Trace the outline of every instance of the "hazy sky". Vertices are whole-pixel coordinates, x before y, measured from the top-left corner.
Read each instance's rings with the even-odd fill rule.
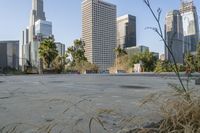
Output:
[[[71,45],[74,39],[81,37],[81,0],[44,0],[44,8],[46,15],[47,21],[52,21],[53,25],[53,33],[55,36],[56,41],[59,41],[66,44],[66,46]],[[137,16],[137,45],[144,45],[149,46],[151,51],[154,51],[162,53],[164,52],[164,48],[163,44],[154,32],[149,30],[145,30],[145,27],[151,26],[155,26],[155,22],[152,18],[152,16],[147,8],[143,2],[143,0],[105,0],[117,5],[117,15],[120,16],[126,14],[131,14]],[[0,40],[21,40],[21,34],[22,30],[28,26],[31,7],[31,0],[0,0]],[[180,0],[151,0],[151,4],[152,3],[155,10],[159,7],[162,8],[162,22],[164,25],[164,18],[167,12],[174,9],[179,9],[180,5]],[[197,6],[198,13],[200,16],[200,0],[194,0],[196,6]]]

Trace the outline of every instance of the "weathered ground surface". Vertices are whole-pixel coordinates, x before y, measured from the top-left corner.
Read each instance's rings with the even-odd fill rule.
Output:
[[[90,119],[94,118],[91,125],[92,132],[97,133],[102,133],[107,132],[101,127],[101,122],[104,123],[105,128],[114,133],[123,128],[142,126],[142,124],[154,121],[159,121],[160,118],[157,110],[156,105],[152,105],[140,107],[140,103],[145,96],[154,93],[160,93],[164,94],[173,90],[168,87],[168,83],[178,83],[176,77],[166,76],[130,76],[92,75],[49,75],[39,76],[35,75],[33,76],[0,76],[0,133],[2,128],[4,130],[11,129],[20,131],[18,132],[32,133],[40,131],[45,133],[47,130],[51,130],[56,133],[60,131],[64,133],[89,133],[89,127]],[[193,80],[190,84],[195,88],[194,82]],[[102,121],[100,122],[95,122],[100,120]]]

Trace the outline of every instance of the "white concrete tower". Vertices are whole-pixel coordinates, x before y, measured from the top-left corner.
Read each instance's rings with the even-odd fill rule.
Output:
[[[96,64],[99,68],[101,70],[106,70],[113,65],[115,57],[114,49],[116,46],[117,35],[116,32],[116,6],[112,4],[105,2],[102,0],[84,0],[82,3],[82,38],[85,44],[85,54],[88,60],[92,63]]]

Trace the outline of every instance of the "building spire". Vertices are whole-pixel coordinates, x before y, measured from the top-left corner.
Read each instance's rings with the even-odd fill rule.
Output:
[[[45,13],[43,9],[43,0],[32,0],[32,8],[30,18],[29,33],[29,41],[33,41],[33,38],[35,34],[35,22],[39,20],[46,20]]]
[[[45,13],[43,9],[43,0],[32,0],[32,15],[36,15],[33,17],[35,17],[35,21],[40,20],[38,19],[45,20],[46,20],[45,15]]]

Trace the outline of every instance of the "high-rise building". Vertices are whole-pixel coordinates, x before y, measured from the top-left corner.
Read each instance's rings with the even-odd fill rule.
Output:
[[[199,28],[198,17],[197,13],[196,8],[194,5],[193,0],[188,1],[184,0],[183,1],[181,4],[180,10],[182,18],[183,24],[184,41],[185,44],[184,49],[185,52],[192,52],[196,51],[197,46],[199,38]]]
[[[59,56],[64,56],[65,54],[65,44],[63,44],[59,42],[55,42]]]
[[[22,48],[20,49],[22,49],[21,56],[21,60],[22,70],[24,70],[24,66],[27,65],[27,61],[30,61],[30,50],[29,35],[29,30],[27,27],[22,33],[22,39],[21,44]]]
[[[52,32],[52,23],[48,21],[46,21],[45,13],[43,9],[43,0],[32,0],[32,8],[31,12],[29,28],[27,29],[23,32],[22,45],[22,69],[23,67],[23,66],[28,64],[37,68],[40,63],[39,62],[39,51],[38,49],[40,44],[42,40],[51,37],[53,37]],[[28,39],[27,37],[28,35]]]
[[[106,70],[114,64],[115,55],[114,50],[116,46],[117,35],[116,32],[116,6],[112,4],[105,2],[102,0],[83,0],[82,5],[82,38],[85,44],[85,55],[87,58],[89,62],[96,64],[99,68],[101,70]]]
[[[29,31],[28,27],[23,31],[22,36],[22,44],[28,44],[29,42]]]
[[[156,59],[158,60],[159,59],[159,55],[161,55],[157,52],[151,52],[155,58]]]
[[[1,71],[5,69],[10,68],[18,70],[19,68],[19,41],[0,41],[0,71]]]
[[[35,22],[35,35],[50,36],[52,36],[52,22],[41,20],[39,18],[39,20]]]
[[[184,53],[183,48],[184,44],[183,39],[183,33],[182,16],[181,17],[180,12],[177,10],[174,10],[167,13],[165,20],[165,38],[167,42],[168,46],[171,50],[174,56],[177,63],[181,63],[182,64],[184,59],[183,58]],[[165,46],[165,56],[166,60],[171,61],[169,62],[174,63],[172,56],[167,48]]]
[[[43,10],[43,0],[32,0],[32,7],[30,19],[29,32],[29,41],[33,41],[33,38],[35,34],[35,25],[36,21],[40,20],[44,20],[45,21],[46,19],[45,14]]]
[[[119,46],[124,49],[124,48],[136,46],[136,17],[128,14],[129,15],[125,15],[117,18],[117,46]]]

